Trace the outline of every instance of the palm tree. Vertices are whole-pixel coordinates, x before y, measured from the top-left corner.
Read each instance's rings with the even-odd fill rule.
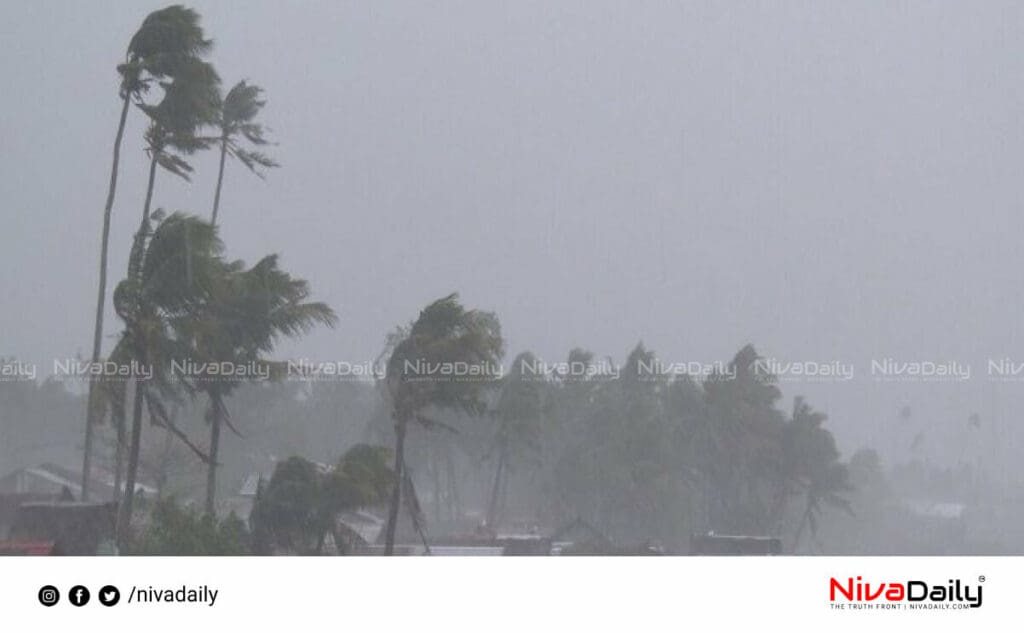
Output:
[[[201,129],[215,121],[219,98],[217,92],[220,80],[212,65],[198,58],[192,58],[182,61],[173,80],[162,84],[165,92],[162,100],[156,105],[143,104],[139,106],[151,120],[145,133],[146,151],[150,158],[150,164],[146,194],[140,226],[148,223],[157,166],[188,181],[193,170],[186,157],[209,146],[211,140],[200,135]]]
[[[785,422],[785,415],[774,407],[781,394],[775,378],[757,370],[757,363],[761,358],[752,345],[745,345],[734,357],[725,372],[715,371],[703,381],[705,414],[696,425],[694,462],[704,479],[708,528],[719,531],[748,530],[765,530],[771,518],[771,503],[766,503],[762,488],[776,482],[772,478],[779,437]]]
[[[783,434],[783,458],[791,475],[788,479],[798,481],[803,490],[804,498],[804,508],[794,536],[793,552],[797,551],[805,528],[809,528],[812,535],[816,535],[819,516],[825,505],[839,508],[852,515],[852,508],[843,493],[851,490],[846,466],[839,461],[839,455],[833,435],[823,426],[828,417],[824,414],[813,410],[800,396],[794,400],[793,414]]]
[[[497,462],[487,514],[487,526],[492,530],[496,528],[500,501],[507,483],[510,461],[525,454],[536,456],[540,451],[539,426],[542,409],[542,384],[540,376],[534,375],[526,368],[536,366],[537,358],[530,352],[523,352],[516,357],[509,373],[503,380],[494,413],[499,421],[493,443],[492,452],[497,454]]]
[[[119,167],[120,152],[129,106],[133,102],[141,104],[143,96],[152,84],[175,76],[183,60],[204,55],[211,49],[212,41],[205,39],[196,11],[177,5],[149,13],[127,47],[125,60],[117,69],[121,79],[119,90],[122,106],[113,148],[113,157],[102,225],[98,293],[95,316],[92,363],[98,363],[101,355],[104,311],[106,296],[108,251],[112,209],[115,197]],[[82,499],[87,500],[90,492],[93,430],[98,415],[95,385],[90,381],[87,413],[82,482]]]
[[[133,361],[145,372],[134,377],[134,395],[123,499],[119,512],[118,541],[124,544],[132,516],[140,453],[143,411],[147,411],[152,422],[168,429],[179,437],[203,460],[208,457],[174,425],[164,406],[164,399],[175,397],[179,384],[171,379],[169,368],[172,361],[187,358],[188,350],[174,334],[197,310],[202,303],[207,302],[223,268],[220,258],[221,245],[212,226],[192,216],[173,214],[164,220],[158,211],[152,217],[160,223],[155,230],[150,230],[147,218],[140,230],[131,254],[128,277],[117,286],[114,293],[115,310],[124,323],[124,329],[111,357]],[[127,399],[123,393],[117,400],[122,408]]]
[[[268,486],[260,488],[251,516],[254,534],[262,534],[266,540],[295,553],[321,553],[327,534],[333,534],[336,542],[344,540],[334,519],[338,513],[379,504],[386,500],[393,481],[394,476],[387,462],[389,455],[388,449],[359,443],[347,451],[333,469],[327,470],[303,458],[294,456],[277,464]]]
[[[269,144],[264,135],[265,128],[254,120],[266,102],[260,99],[262,89],[243,80],[236,84],[228,93],[220,104],[219,115],[216,123],[219,129],[220,157],[218,176],[211,218],[211,222],[216,226],[224,173],[225,161],[228,154],[236,158],[252,172],[263,179],[263,174],[260,168],[271,168],[279,166],[274,160],[257,150],[244,147],[241,141],[245,139],[254,146],[261,146]]]
[[[459,302],[456,293],[429,304],[409,328],[406,335],[394,345],[387,366],[385,380],[395,426],[394,475],[386,532],[385,555],[393,555],[395,535],[405,479],[404,449],[409,422],[416,422],[428,429],[441,425],[426,414],[429,407],[455,409],[474,414],[484,413],[486,404],[481,396],[484,389],[492,384],[490,368],[497,367],[504,352],[499,322],[493,313],[465,309]],[[437,369],[455,367],[463,363],[487,370],[481,379],[457,379]]]
[[[190,320],[182,321],[181,336],[187,342],[200,363],[228,363],[239,367],[272,366],[264,355],[271,352],[280,337],[297,337],[319,323],[333,328],[337,319],[332,309],[324,303],[307,301],[311,293],[307,281],[294,278],[278,268],[278,256],[271,254],[246,271],[240,261],[226,265],[210,301]],[[206,512],[213,515],[215,510],[216,474],[222,422],[234,431],[225,401],[241,382],[224,380],[219,377],[193,376],[194,388],[208,396],[209,402],[207,417],[211,425],[206,503]]]

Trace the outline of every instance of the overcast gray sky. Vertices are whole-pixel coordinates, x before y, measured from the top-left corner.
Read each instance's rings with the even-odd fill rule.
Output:
[[[318,358],[374,358],[389,328],[414,317],[424,303],[456,290],[468,305],[498,312],[513,355],[526,348],[554,361],[576,345],[620,359],[640,339],[667,360],[726,360],[747,341],[778,359],[842,360],[863,366],[874,357],[973,361],[976,378],[964,385],[880,385],[864,378],[849,384],[784,386],[787,398],[803,392],[830,414],[846,451],[879,436],[903,403],[921,416],[956,429],[973,410],[1010,426],[1024,385],[994,385],[981,377],[986,357],[1021,356],[1021,268],[1023,5],[1011,2],[849,2],[731,3],[567,1],[563,2],[193,2],[216,45],[212,58],[227,85],[247,77],[268,91],[264,119],[281,145],[272,149],[283,165],[264,182],[229,164],[220,212],[229,254],[249,260],[273,251],[341,315],[339,327],[283,347],[280,354]],[[49,366],[54,357],[90,352],[101,214],[119,105],[114,68],[143,16],[166,3],[127,3],[104,10],[91,3],[18,1],[0,4],[3,107],[0,122],[0,196],[3,200],[0,353]],[[140,113],[131,113],[112,230],[111,279],[120,280],[142,204],[146,166]],[[160,174],[154,204],[208,215],[216,166],[211,154],[196,160],[197,176],[190,186]],[[108,309],[106,333],[112,339],[120,324]]]

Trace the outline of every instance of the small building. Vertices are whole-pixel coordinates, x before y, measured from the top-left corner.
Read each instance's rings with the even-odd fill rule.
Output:
[[[0,493],[0,541],[6,540],[17,515],[19,509],[23,504],[37,502],[74,501],[73,497],[66,487],[60,494],[29,493]]]
[[[35,467],[17,469],[0,478],[0,494],[61,495],[66,490],[76,499],[80,499],[82,490],[81,485],[82,475],[80,471],[76,471],[51,463],[44,463]],[[97,469],[90,481],[91,498],[102,500],[114,499],[114,475]],[[136,491],[152,499],[157,493],[156,488],[140,482],[136,482]]]
[[[554,531],[549,538],[551,545],[551,553],[557,555],[599,555],[620,554],[619,550],[611,539],[598,529],[580,517],[578,517]]]
[[[45,553],[52,555],[94,555],[113,552],[117,507],[115,503],[88,503],[69,501],[23,503],[19,506],[4,542],[0,542],[0,553],[22,554]]]

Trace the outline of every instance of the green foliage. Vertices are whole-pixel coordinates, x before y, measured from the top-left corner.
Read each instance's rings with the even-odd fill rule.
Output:
[[[364,445],[357,445],[348,450],[333,469],[322,469],[312,462],[296,455],[278,464],[267,487],[262,488],[251,518],[253,529],[270,547],[293,553],[311,554],[320,552],[327,534],[335,531],[335,516],[340,512],[376,505],[382,503],[394,481],[393,473],[388,464],[390,453],[386,448]]]
[[[824,506],[832,506],[852,515],[852,508],[844,494],[852,490],[846,466],[838,461],[839,454],[832,434],[822,427],[827,418],[823,413],[815,411],[799,396],[795,400],[792,416],[783,433],[781,462],[784,481],[795,483],[796,492],[803,494],[805,508],[794,539],[794,551],[798,546],[805,526],[809,528],[812,536],[817,534],[819,518]]]
[[[385,447],[358,444],[349,449],[339,461],[335,469],[327,474],[324,481],[324,491],[329,511],[335,512],[380,504],[386,498],[395,477],[389,463],[391,452]]]
[[[323,509],[322,478],[315,464],[300,457],[294,456],[278,464],[251,517],[254,531],[258,528],[269,535],[274,545],[287,551],[299,553],[310,553],[315,550],[323,535],[330,527]]]
[[[278,167],[278,163],[257,149],[251,149],[243,146],[242,139],[256,147],[267,145],[266,128],[255,120],[266,103],[261,97],[263,91],[260,87],[243,80],[234,85],[220,104],[220,112],[217,122],[220,132],[220,138],[224,141],[227,153],[240,161],[251,171],[262,178],[263,174],[262,169]]]
[[[193,170],[186,157],[200,150],[207,149],[214,139],[200,135],[203,128],[216,122],[219,108],[218,88],[220,80],[212,65],[198,58],[190,58],[181,64],[172,81],[160,83],[164,90],[164,98],[155,105],[140,103],[139,108],[150,118],[150,124],[145,134],[148,152],[153,160],[164,169],[188,181]]]
[[[308,301],[310,291],[307,281],[294,278],[277,266],[278,258],[271,254],[248,270],[241,262],[221,263],[207,299],[177,322],[177,332],[195,362],[228,363],[238,366],[252,364],[277,365],[264,357],[281,336],[295,337],[307,331],[316,324],[335,325],[336,315],[326,304]],[[225,400],[241,383],[200,376],[190,380],[190,389],[207,394],[209,402],[207,418],[211,422],[210,465],[207,495],[208,511],[212,513],[216,489],[216,465],[219,448],[219,434],[221,421],[237,432],[231,420]]]
[[[271,363],[262,356],[271,352],[281,336],[296,337],[308,331],[318,323],[332,327],[336,322],[336,315],[325,303],[308,301],[310,290],[307,281],[294,278],[279,268],[277,256],[271,255],[264,258],[247,270],[241,262],[219,262],[211,277],[209,291],[202,302],[192,307],[184,317],[176,321],[177,333],[187,343],[195,361],[217,363]],[[239,383],[200,380],[194,383],[194,389],[224,396],[234,390]],[[205,229],[212,229],[212,225],[203,222]]]
[[[216,122],[220,109],[219,87],[220,79],[214,67],[204,59],[212,49],[212,41],[205,38],[198,13],[177,4],[149,14],[129,43],[126,53],[126,61],[117,68],[121,78],[120,93],[126,104],[131,100],[150,120],[144,136],[147,151],[154,162],[171,173],[188,180],[193,169],[185,157],[210,146],[213,140],[200,134],[203,128]],[[152,104],[144,99],[154,85],[163,89],[162,99]]]
[[[824,426],[825,418],[798,399],[791,417],[776,407],[781,396],[774,378],[756,370],[757,352],[749,345],[740,350],[728,365],[710,373],[700,383],[689,376],[645,372],[656,360],[655,354],[640,344],[631,351],[618,376],[597,378],[571,377],[550,383],[546,420],[540,442],[543,449],[541,488],[554,525],[581,516],[613,537],[630,540],[647,537],[683,549],[687,533],[711,531],[728,534],[780,534],[786,525],[816,528],[819,516],[827,506],[848,510],[846,474],[831,434]],[[587,365],[594,362],[591,354],[575,349],[569,359]],[[787,508],[794,498],[802,501],[795,517]]]
[[[158,226],[150,232],[147,222],[136,237],[136,242],[130,257],[129,277],[119,283],[114,292],[115,310],[124,323],[124,328],[109,358],[125,365],[133,362],[152,370],[152,376],[135,384],[154,422],[173,431],[205,461],[206,455],[176,428],[167,415],[164,400],[178,398],[187,384],[172,379],[168,373],[171,361],[187,359],[190,351],[178,335],[198,307],[209,302],[223,269],[219,259],[222,246],[211,225],[193,216],[176,213],[162,220],[157,213]],[[109,410],[116,424],[124,424],[127,381],[104,383],[104,400],[112,405]]]
[[[397,417],[405,419],[414,419],[430,427],[431,420],[422,414],[427,407],[448,408],[481,414],[486,408],[486,402],[482,397],[483,389],[494,385],[486,379],[474,380],[447,379],[440,375],[426,376],[416,368],[424,366],[453,365],[460,363],[472,364],[481,367],[497,367],[505,350],[499,322],[493,313],[465,309],[459,302],[457,294],[452,294],[428,305],[410,327],[406,336],[395,345],[388,361],[386,382]]]
[[[413,482],[404,467],[406,436],[409,422],[414,421],[428,429],[445,425],[425,414],[428,406],[439,410],[452,410],[481,415],[487,408],[484,392],[495,385],[498,365],[503,355],[504,345],[497,316],[492,313],[464,309],[455,293],[429,304],[407,330],[400,329],[388,339],[390,356],[384,381],[395,422],[395,459],[396,481],[392,489],[385,543],[385,555],[392,554],[403,490],[413,491]],[[463,365],[476,367],[479,374],[466,378],[443,372],[436,372],[429,368],[455,368]],[[422,518],[418,502],[410,493],[406,502],[415,509],[411,513],[417,531],[425,542]]]
[[[501,380],[496,404],[493,413],[497,423],[490,451],[496,462],[495,472],[487,515],[487,524],[494,527],[502,509],[509,472],[522,462],[539,462],[540,449],[541,418],[544,406],[545,386],[535,373],[538,360],[531,352],[523,352],[514,359],[507,375]]]
[[[500,390],[494,412],[499,420],[498,439],[500,443],[513,444],[529,450],[538,450],[538,427],[543,408],[544,384],[531,370],[537,366],[538,360],[531,352],[524,352],[516,356],[507,374],[501,381]]]
[[[200,17],[197,12],[179,5],[173,5],[149,14],[129,42],[126,53],[126,62],[117,68],[122,78],[121,89],[122,96],[138,99],[148,90],[151,84],[177,75],[182,66],[208,54],[212,48],[212,40],[206,39],[200,24]]]
[[[166,555],[183,556],[206,555],[246,555],[250,553],[250,536],[243,522],[233,513],[221,521],[207,514],[201,514],[195,510],[179,505],[173,496],[157,501],[149,518],[149,523],[136,542],[131,545],[129,553],[141,555]]]

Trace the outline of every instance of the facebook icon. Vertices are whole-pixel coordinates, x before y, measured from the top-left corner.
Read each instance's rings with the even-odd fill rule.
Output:
[[[88,603],[90,599],[90,593],[88,589],[80,584],[76,586],[72,587],[69,593],[69,601],[75,606],[81,607]]]

